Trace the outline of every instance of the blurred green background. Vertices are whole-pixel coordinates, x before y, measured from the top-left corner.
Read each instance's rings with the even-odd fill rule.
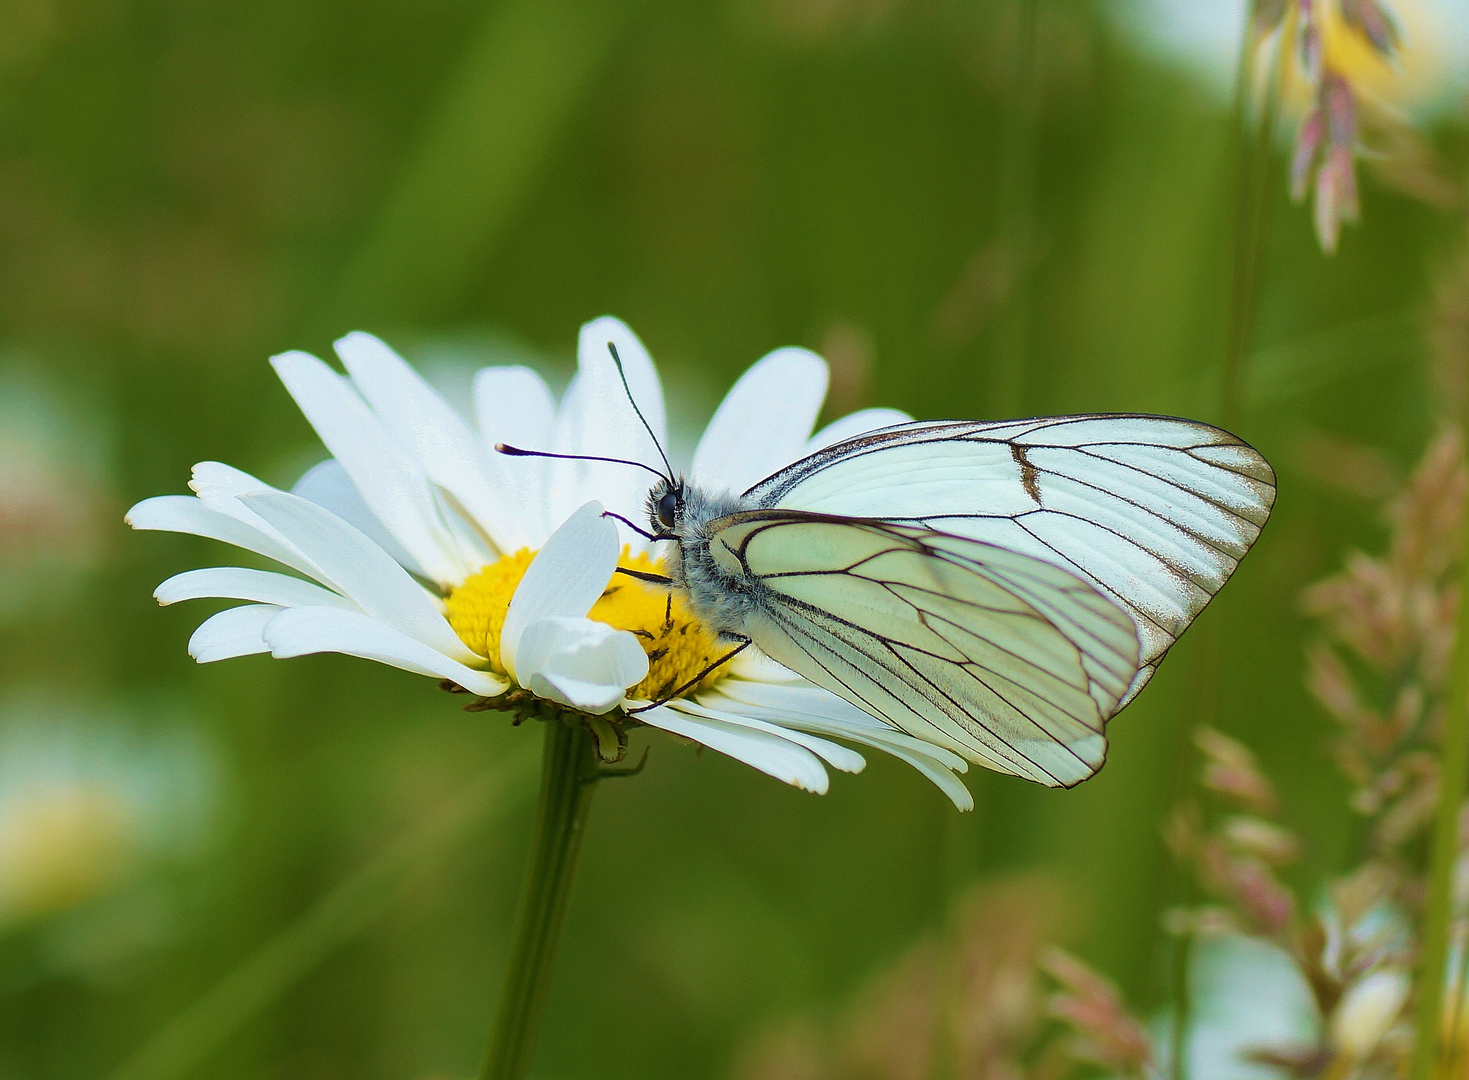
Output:
[[[445,1080],[472,1075],[482,1050],[528,841],[536,734],[493,714],[464,714],[428,680],[340,656],[193,665],[184,647],[205,606],[158,609],[149,594],[170,573],[223,560],[207,540],[124,530],[125,507],[148,495],[184,491],[190,463],[216,458],[286,487],[323,453],[265,361],[360,328],[384,336],[453,393],[477,364],[524,359],[564,382],[581,322],[608,312],[627,320],[660,362],[684,448],[736,374],[771,347],[801,343],[826,354],[836,371],[830,413],[884,403],[929,419],[1119,409],[1217,419],[1229,292],[1234,172],[1228,90],[1130,31],[1116,4],[1065,0],[294,0],[223,6],[179,0],[0,0],[0,1077],[17,1080],[166,1076]],[[654,737],[645,775],[598,794],[537,1060],[538,1077],[719,1077],[764,1024],[839,1000],[945,914],[964,883],[1018,868],[1050,868],[1075,916],[1073,944],[1146,1009],[1165,998],[1169,979],[1159,911],[1178,898],[1160,832],[1184,768],[1200,637],[1214,633],[1223,657],[1215,722],[1257,749],[1312,847],[1298,875],[1309,883],[1340,864],[1354,837],[1322,720],[1302,688],[1300,588],[1383,535],[1374,500],[1417,455],[1440,412],[1427,358],[1466,244],[1461,213],[1411,196],[1401,176],[1364,174],[1364,217],[1331,259],[1318,252],[1307,212],[1287,201],[1284,158],[1272,163],[1266,261],[1239,431],[1277,465],[1281,494],[1274,520],[1224,596],[1113,728],[1109,766],[1071,793],[971,772],[978,810],[964,819],[912,770],[881,755],[820,798],[794,791],[744,766]],[[1423,168],[1461,192],[1469,145],[1458,108],[1426,120]],[[254,956],[181,1039],[132,1055]],[[276,939],[346,878],[306,938]],[[407,850],[360,871],[406,832]],[[506,767],[491,797],[471,784]]]

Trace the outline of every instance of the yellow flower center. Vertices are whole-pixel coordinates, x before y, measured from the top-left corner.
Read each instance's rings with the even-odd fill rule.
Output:
[[[683,686],[732,648],[692,617],[678,595],[616,573],[587,617],[635,635],[649,657],[649,671],[645,679],[627,692],[632,699],[658,700]],[[446,599],[447,617],[454,631],[467,646],[488,659],[492,670],[502,675],[507,674],[500,657],[500,639],[509,604],[535,553],[523,548],[481,569],[452,590]],[[624,547],[618,566],[647,573],[662,573],[662,564],[643,553],[633,555]],[[685,695],[704,689],[727,672],[722,666],[685,691]]]

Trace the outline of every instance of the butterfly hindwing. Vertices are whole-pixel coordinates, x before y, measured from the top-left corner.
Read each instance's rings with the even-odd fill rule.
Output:
[[[1003,422],[921,422],[891,427],[818,451],[756,485],[744,497],[754,505],[901,524],[964,537],[1058,565],[1086,580],[1129,613],[1141,646],[1137,668],[1121,704],[1136,695],[1171,645],[1230,576],[1265,524],[1275,497],[1274,473],[1259,453],[1226,431],[1191,421],[1144,415],[1088,415]]]
[[[745,626],[758,647],[781,663],[907,732],[945,745],[982,764],[1055,786],[1075,784],[1100,768],[1105,750],[1103,727],[1129,689],[1138,664],[1137,632],[1126,614],[1080,576],[1047,560],[927,528],[784,510],[753,510],[717,520],[709,525],[710,553],[724,574],[743,577],[756,601],[756,613]]]

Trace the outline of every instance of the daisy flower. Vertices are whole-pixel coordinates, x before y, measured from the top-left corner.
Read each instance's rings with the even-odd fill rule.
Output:
[[[827,766],[856,773],[866,762],[832,737],[889,752],[927,775],[963,810],[973,803],[958,776],[968,765],[950,751],[907,735],[750,650],[707,672],[730,647],[692,617],[677,595],[615,571],[659,572],[657,545],[611,517],[641,518],[648,485],[642,470],[613,462],[510,456],[494,452],[497,445],[655,464],[667,428],[657,369],[640,341],[617,319],[601,318],[582,327],[576,373],[559,404],[541,376],[522,366],[489,367],[476,373],[473,421],[458,414],[391,349],[370,334],[354,333],[335,343],[345,377],[308,353],[292,352],[273,358],[275,369],[332,456],[284,492],[219,462],[195,465],[189,495],[143,500],[127,514],[132,527],[191,533],[225,541],[273,560],[295,574],[234,567],[193,570],[168,579],[154,593],[162,604],[209,596],[246,601],[203,622],[188,647],[200,663],[266,651],[277,657],[337,651],[439,678],[482,699],[473,708],[517,708],[524,714],[576,713],[584,717],[604,762],[620,758],[629,728],[643,723],[724,753],[796,786],[821,793],[828,788]],[[721,403],[695,451],[688,476],[705,487],[740,490],[819,448],[909,418],[891,409],[864,409],[811,434],[827,388],[826,362],[807,350],[786,347],[767,355],[744,374]],[[627,391],[608,348],[620,354]]]

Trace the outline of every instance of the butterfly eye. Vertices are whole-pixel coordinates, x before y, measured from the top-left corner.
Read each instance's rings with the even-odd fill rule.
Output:
[[[657,523],[665,530],[670,530],[675,526],[679,499],[675,492],[670,490],[664,493],[659,500],[656,510]]]

